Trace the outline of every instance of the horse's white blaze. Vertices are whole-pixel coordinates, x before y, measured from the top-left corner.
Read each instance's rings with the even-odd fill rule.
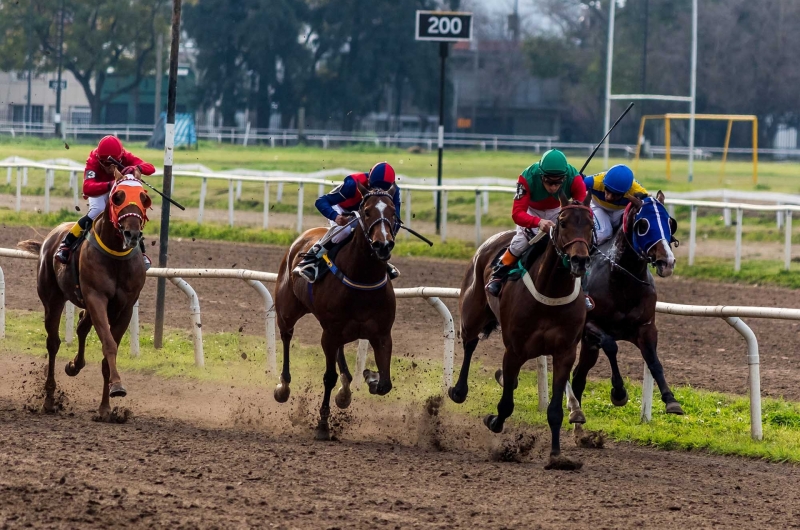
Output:
[[[384,211],[387,205],[386,203],[382,202],[378,202],[376,205],[376,209],[380,212],[381,216],[381,219],[384,219]],[[385,225],[384,221],[380,223],[381,227],[381,231],[384,237],[385,238],[386,238],[388,234],[387,234]]]
[[[670,246],[665,239],[661,239],[660,242],[664,248],[667,256],[667,261],[668,265],[672,266],[675,262],[675,258]]]

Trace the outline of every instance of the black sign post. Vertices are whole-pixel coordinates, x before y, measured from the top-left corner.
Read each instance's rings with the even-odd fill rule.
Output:
[[[434,41],[440,43],[440,86],[438,144],[437,186],[442,186],[442,168],[444,129],[444,99],[445,77],[445,62],[448,55],[448,43],[472,40],[472,13],[456,12],[416,11],[416,28],[415,39],[421,41]],[[436,233],[439,234],[441,220],[440,216],[442,195],[441,190],[437,190],[437,195],[435,220],[436,224]]]

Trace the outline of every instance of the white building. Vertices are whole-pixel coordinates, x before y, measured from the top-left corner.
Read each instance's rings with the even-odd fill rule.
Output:
[[[11,122],[25,122],[25,109],[27,102],[27,72],[0,72],[0,121]],[[56,106],[56,94],[57,72],[34,74],[31,83],[31,112],[30,123],[52,123]],[[89,123],[91,116],[90,107],[84,91],[71,72],[64,70],[62,76],[61,109],[62,122],[81,123]],[[62,87],[66,82],[66,88]]]

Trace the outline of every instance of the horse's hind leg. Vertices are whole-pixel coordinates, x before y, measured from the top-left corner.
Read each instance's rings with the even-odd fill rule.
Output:
[[[452,401],[459,404],[465,402],[468,392],[468,378],[472,356],[479,342],[479,337],[463,342],[464,354],[461,368],[459,373],[459,377],[456,385],[448,389],[448,395]]]
[[[339,367],[341,385],[335,397],[335,402],[338,408],[345,409],[350,406],[352,394],[350,388],[353,378],[346,361],[343,347],[340,347],[337,353],[337,363]]]
[[[658,385],[661,395],[662,400],[665,404],[667,413],[679,415],[683,415],[684,411],[667,384],[662,366],[657,355],[657,346],[658,334],[656,326],[653,323],[640,328],[636,344],[640,350],[651,374]]]
[[[619,370],[617,358],[618,348],[616,341],[609,335],[599,328],[591,324],[586,324],[586,330],[597,338],[600,346],[608,359],[612,373],[611,379],[612,389],[610,393],[612,403],[616,406],[620,407],[626,405],[628,401],[628,395],[624,385],[624,381]]]
[[[492,431],[496,433],[502,432],[505,420],[513,414],[514,406],[514,399],[513,395],[517,385],[515,384],[503,385],[503,392],[497,408],[499,414],[495,415],[488,415],[484,417],[484,424]],[[503,372],[505,380],[510,383],[517,381],[521,367],[525,361],[507,349],[503,361]]]
[[[289,400],[290,392],[290,386],[291,379],[289,363],[290,355],[290,346],[293,335],[294,328],[292,327],[286,330],[281,329],[280,333],[283,346],[283,365],[279,383],[276,387],[274,393],[274,399],[279,403],[284,403]]]
[[[54,400],[54,395],[56,388],[56,384],[54,372],[56,356],[61,342],[59,334],[59,330],[61,317],[65,304],[64,300],[51,301],[45,305],[45,327],[47,334],[46,345],[48,353],[48,368],[47,379],[45,385],[45,399],[43,407],[44,411],[48,413],[52,413],[56,412]]]
[[[80,319],[77,327],[78,347],[78,352],[76,356],[73,360],[68,362],[65,366],[65,371],[67,375],[73,377],[78,375],[85,365],[85,349],[86,339],[92,327],[92,322],[88,311],[83,310],[80,314]]]
[[[374,338],[369,341],[374,353],[376,365],[378,369],[377,373],[373,372],[368,369],[364,369],[364,378],[368,385],[370,394],[385,395],[392,390],[391,373],[390,369],[393,344],[391,333]]]
[[[342,346],[335,341],[330,335],[323,331],[322,340],[322,346],[324,351],[326,363],[326,370],[323,377],[324,389],[324,393],[320,411],[320,419],[317,427],[315,436],[317,440],[330,440],[329,418],[330,414],[330,398],[332,390],[335,387],[338,376],[336,369],[337,356]]]

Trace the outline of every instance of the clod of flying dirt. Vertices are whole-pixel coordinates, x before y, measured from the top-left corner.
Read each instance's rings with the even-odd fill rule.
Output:
[[[244,352],[241,353],[241,358],[244,360],[248,359],[247,358],[247,354]]]
[[[70,147],[68,143],[66,142],[64,142],[64,148],[68,150],[70,149]]]
[[[518,433],[515,437],[504,440],[490,450],[490,456],[493,461],[500,462],[512,462],[521,463],[530,453],[535,445],[536,437],[530,433]]]
[[[93,416],[93,421],[100,422],[105,422],[109,423],[122,424],[126,423],[133,418],[133,414],[131,410],[125,407],[114,407],[107,419],[97,415]]]
[[[242,333],[244,328],[244,326],[240,326],[238,330],[239,333]]]
[[[153,240],[152,242],[151,240],[151,246],[156,246],[157,242],[158,241]]]
[[[583,464],[582,462],[570,459],[562,455],[551,457],[548,463],[545,467],[546,470],[557,470],[572,471],[581,469]]]
[[[442,404],[442,396],[440,395],[428,397],[425,403],[425,409],[429,416],[438,416],[439,410]]]
[[[590,448],[601,449],[604,447],[606,438],[605,434],[601,431],[584,431],[581,436],[576,435],[576,446],[583,448]]]

